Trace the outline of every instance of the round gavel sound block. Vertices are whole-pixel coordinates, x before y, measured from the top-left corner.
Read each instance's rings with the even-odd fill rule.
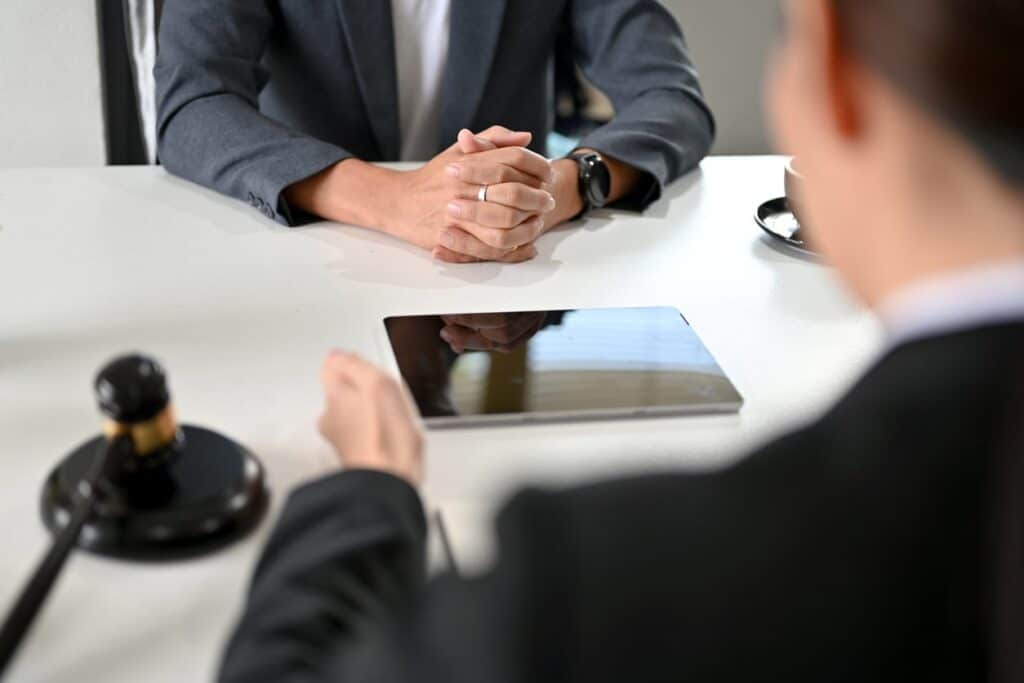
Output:
[[[266,511],[269,496],[262,467],[257,458],[236,442],[211,430],[176,423],[165,374],[160,365],[147,357],[135,355],[119,358],[102,369],[95,381],[96,398],[105,419],[104,433],[85,442],[65,457],[47,478],[42,494],[42,517],[48,529],[55,535],[65,526],[80,495],[93,495],[93,511],[78,540],[78,546],[94,553],[128,559],[157,560],[191,557],[216,550],[242,537],[259,523]],[[112,450],[104,471],[91,490],[83,491],[83,482],[101,452],[109,444]]]

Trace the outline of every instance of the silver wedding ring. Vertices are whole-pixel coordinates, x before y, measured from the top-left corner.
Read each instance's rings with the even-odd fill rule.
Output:
[[[487,197],[488,185],[480,185],[477,195],[477,200],[480,202],[487,202]]]

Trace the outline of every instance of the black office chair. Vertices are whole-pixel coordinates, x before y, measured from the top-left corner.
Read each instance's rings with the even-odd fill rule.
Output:
[[[133,53],[133,28],[141,23],[132,18],[144,15],[154,18],[151,23],[141,29],[155,32],[165,0],[97,0],[101,63],[104,99],[104,113],[107,135],[107,163],[114,165],[151,163],[150,153],[146,145],[137,84],[140,69],[151,70],[152,64],[138,64]]]

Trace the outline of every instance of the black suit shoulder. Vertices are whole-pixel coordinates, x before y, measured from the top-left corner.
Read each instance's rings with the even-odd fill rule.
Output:
[[[727,470],[702,474],[657,475],[604,483],[558,493],[531,492],[515,501],[502,518],[503,533],[522,538],[525,529],[547,528],[527,552],[571,570],[559,583],[578,642],[588,654],[576,660],[588,680],[628,677],[653,681],[667,671],[671,680],[703,680],[705,676],[749,676],[750,672],[804,678],[827,672],[826,680],[893,680],[902,675],[917,677],[929,666],[940,678],[980,670],[983,651],[984,498],[990,463],[1019,373],[1024,326],[1008,324],[904,345],[886,356],[820,421],[770,444]]]

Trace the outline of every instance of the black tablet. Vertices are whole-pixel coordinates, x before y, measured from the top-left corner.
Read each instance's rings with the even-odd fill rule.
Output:
[[[386,318],[385,325],[400,370],[428,427],[437,428],[564,420],[728,413],[739,411],[743,398],[679,311],[672,308],[619,308],[485,313],[460,313]]]

